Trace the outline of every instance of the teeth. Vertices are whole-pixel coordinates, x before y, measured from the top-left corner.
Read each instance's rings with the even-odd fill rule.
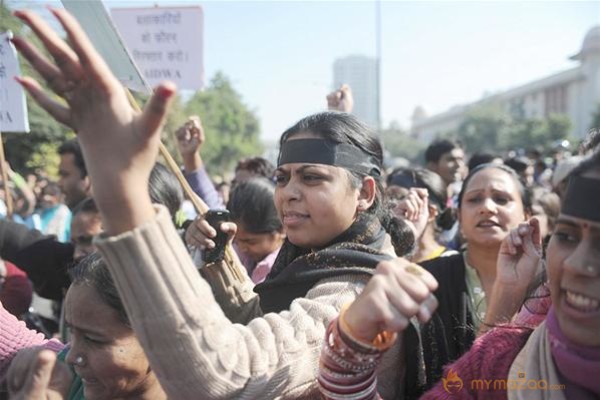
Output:
[[[595,311],[600,308],[600,301],[580,294],[569,291],[566,291],[566,299],[568,304],[577,309],[584,312],[588,312]]]

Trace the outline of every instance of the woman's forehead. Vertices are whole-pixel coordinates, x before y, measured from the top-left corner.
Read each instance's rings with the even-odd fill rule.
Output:
[[[487,168],[478,172],[469,180],[466,192],[482,190],[488,188],[510,192],[518,192],[517,184],[512,176],[506,172],[496,168]]]

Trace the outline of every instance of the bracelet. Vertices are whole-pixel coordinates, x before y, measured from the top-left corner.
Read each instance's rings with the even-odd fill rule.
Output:
[[[349,304],[345,304],[342,308],[338,319],[339,329],[341,335],[345,342],[356,350],[364,353],[383,352],[389,349],[395,342],[397,338],[397,333],[390,331],[383,331],[378,334],[372,342],[367,342],[356,338],[344,318],[348,308],[349,308]]]

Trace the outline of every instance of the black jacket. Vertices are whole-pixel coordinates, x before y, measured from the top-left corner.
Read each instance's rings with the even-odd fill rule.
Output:
[[[47,236],[36,230],[31,230],[23,225],[7,220],[0,220],[0,257],[14,264],[27,273],[34,286],[36,293],[42,297],[58,301],[62,300],[64,292],[70,286],[70,280],[67,271],[73,260],[74,248],[72,244],[59,242],[54,236]]]

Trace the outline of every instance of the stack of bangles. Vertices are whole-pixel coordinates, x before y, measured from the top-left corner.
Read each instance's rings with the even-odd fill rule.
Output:
[[[344,320],[344,315],[349,305],[342,307],[339,318],[332,320],[327,330],[320,361],[320,371],[318,379],[323,398],[328,400],[343,399],[363,400],[372,399],[378,399],[377,390],[376,368],[382,356],[395,342],[397,337],[397,333],[385,331],[380,333],[370,344],[355,338]]]

